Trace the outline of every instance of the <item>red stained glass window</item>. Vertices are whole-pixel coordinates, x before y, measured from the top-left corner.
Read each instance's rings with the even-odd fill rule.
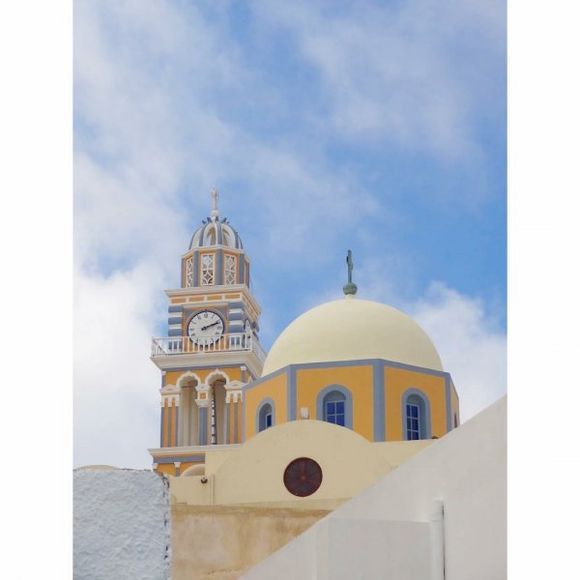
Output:
[[[284,484],[288,491],[294,495],[300,497],[306,497],[315,493],[319,488],[322,482],[322,470],[319,464],[312,459],[303,457],[293,460],[286,468],[284,474]]]

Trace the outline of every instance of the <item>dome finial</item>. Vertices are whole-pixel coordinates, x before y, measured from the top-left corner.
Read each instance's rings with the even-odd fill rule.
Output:
[[[211,216],[214,220],[218,218],[219,216],[218,201],[219,197],[219,193],[215,187],[211,190],[211,194],[213,202],[213,207],[211,212]]]
[[[347,296],[354,296],[357,292],[357,286],[352,281],[352,273],[354,266],[352,256],[352,252],[349,248],[347,255],[346,260],[348,272],[348,282],[343,288],[344,294]]]

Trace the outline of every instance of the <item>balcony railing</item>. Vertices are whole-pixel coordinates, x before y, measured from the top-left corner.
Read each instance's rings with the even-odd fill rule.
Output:
[[[259,359],[263,362],[266,356],[261,346],[254,336],[241,333],[226,334],[216,341],[199,344],[194,343],[187,336],[165,337],[156,337],[152,339],[152,349],[151,353],[152,357],[161,356],[205,353],[239,351],[249,351],[254,352]]]

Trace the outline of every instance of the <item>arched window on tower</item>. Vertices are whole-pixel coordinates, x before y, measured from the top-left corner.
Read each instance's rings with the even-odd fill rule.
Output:
[[[191,257],[186,260],[185,277],[185,287],[194,287],[194,268],[193,257]]]
[[[216,245],[217,241],[216,234],[216,228],[215,223],[211,225],[207,232],[207,241],[210,246]]]
[[[430,431],[428,402],[425,397],[415,392],[407,395],[404,399],[404,418],[405,440],[418,440],[427,439],[431,436]]]
[[[264,431],[266,429],[273,426],[274,422],[274,416],[273,407],[270,402],[264,402],[260,407],[258,413],[258,432]]]
[[[213,285],[215,278],[214,269],[215,265],[214,258],[214,254],[202,254],[201,259],[202,268],[201,269],[201,284],[205,286],[206,285]]]
[[[226,285],[232,285],[236,283],[236,256],[232,255],[226,254],[225,259],[224,272],[225,274],[224,279]]]

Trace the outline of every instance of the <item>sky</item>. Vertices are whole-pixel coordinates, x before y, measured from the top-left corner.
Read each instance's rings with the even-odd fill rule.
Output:
[[[388,303],[413,316],[431,336],[459,392],[463,421],[499,398],[506,389],[506,74],[505,3],[498,0],[278,1],[77,0],[74,9],[74,114],[75,280],[74,422],[75,465],[104,463],[125,467],[150,467],[147,448],[159,446],[160,373],[149,359],[151,336],[165,336],[167,304],[164,289],[179,287],[180,260],[192,234],[211,209],[210,189],[220,190],[220,209],[239,232],[252,262],[253,290],[262,307],[261,340],[267,349],[288,323],[311,306],[342,296],[347,248],[353,251],[359,296]]]

